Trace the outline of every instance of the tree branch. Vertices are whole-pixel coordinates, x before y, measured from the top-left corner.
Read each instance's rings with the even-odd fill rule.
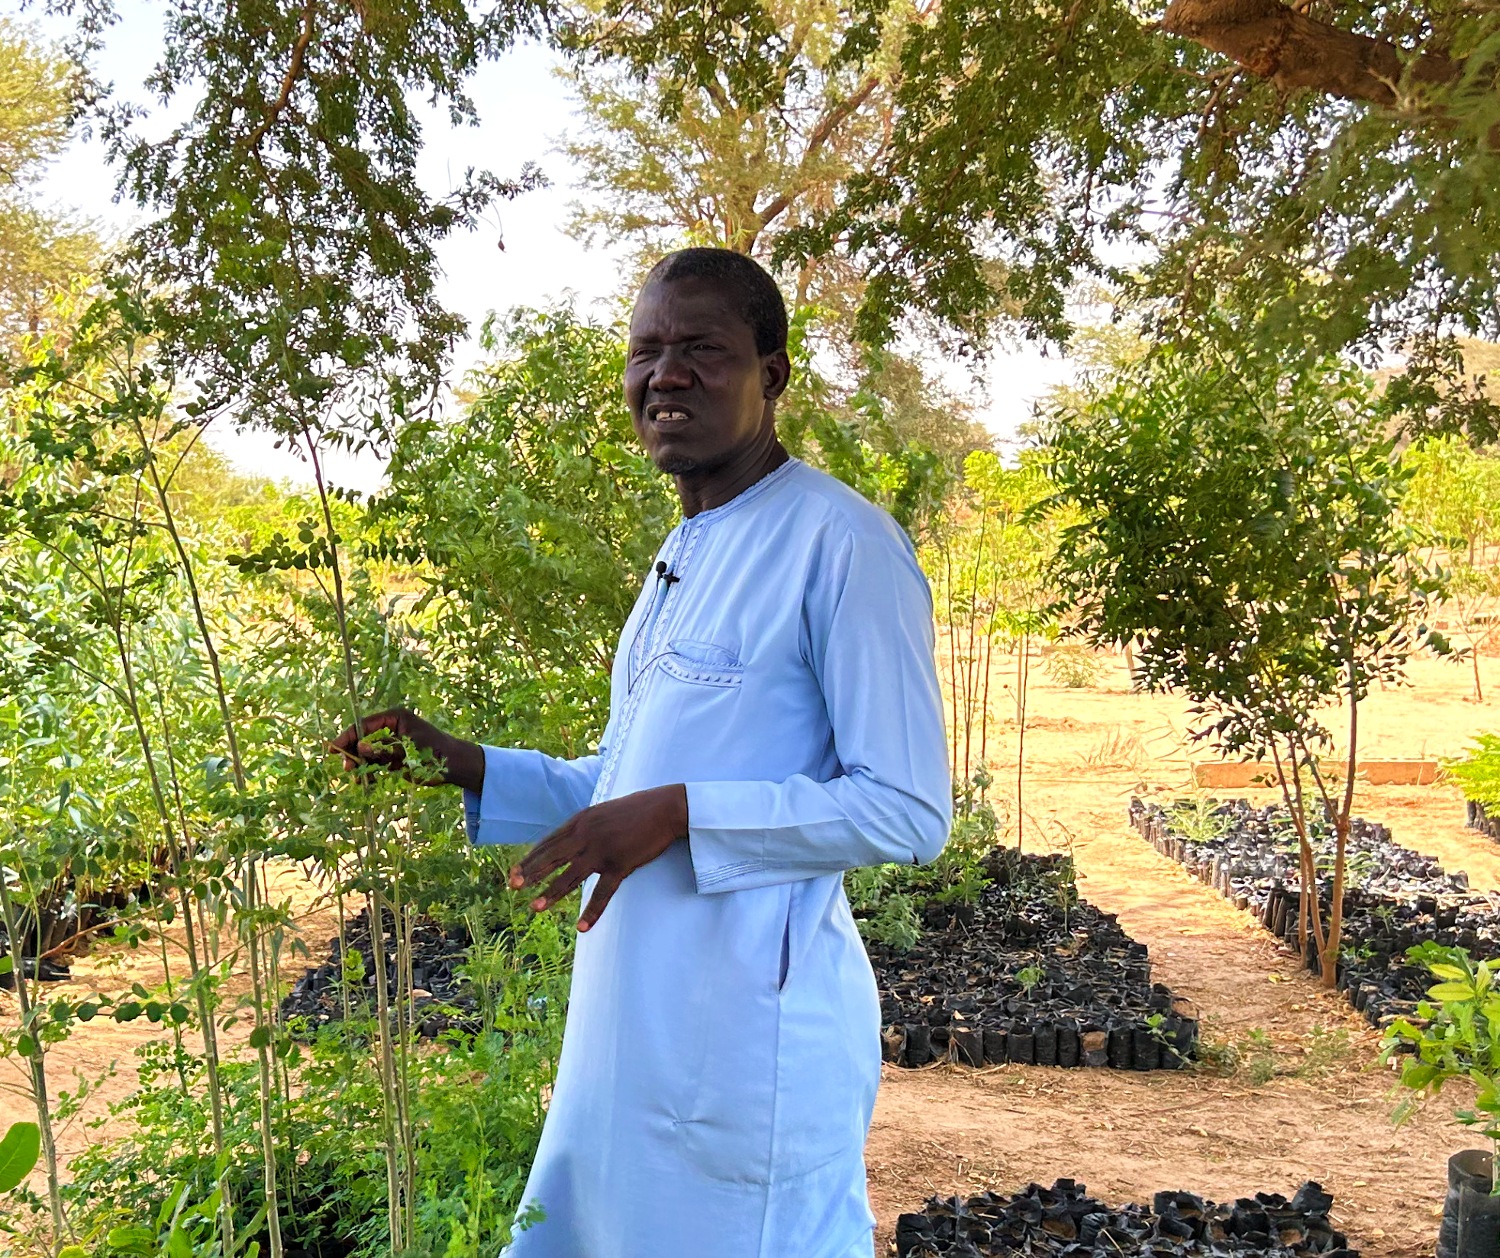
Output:
[[[880,76],[871,75],[849,96],[833,105],[819,120],[810,134],[799,163],[799,171],[805,170],[810,160],[828,141],[837,128],[849,117],[860,109],[881,82]],[[794,195],[783,191],[756,214],[758,221],[757,234],[783,213],[790,205]]]
[[[1309,89],[1345,99],[1385,106],[1396,105],[1401,82],[1436,85],[1453,82],[1460,73],[1460,65],[1448,57],[1428,52],[1409,57],[1390,42],[1362,35],[1313,19],[1276,0],[1171,0],[1159,26],[1163,31],[1189,39],[1226,56],[1255,75],[1272,80],[1281,90]]]
[[[313,0],[308,0],[302,11],[302,28],[292,50],[290,62],[276,99],[247,138],[246,145],[248,151],[258,149],[261,141],[288,105],[297,80],[301,77],[304,69],[306,52],[313,38],[313,28],[316,6]]]

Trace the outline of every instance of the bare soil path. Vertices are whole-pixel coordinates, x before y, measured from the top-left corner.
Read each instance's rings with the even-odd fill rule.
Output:
[[[1432,1254],[1449,1153],[1476,1143],[1436,1105],[1399,1130],[1391,1122],[1393,1075],[1378,1062],[1378,1038],[1337,993],[1325,992],[1267,932],[1137,837],[1126,825],[1125,809],[1132,793],[1184,794],[1191,777],[1185,714],[1172,700],[1130,694],[1119,677],[1088,691],[1037,686],[1028,723],[1027,846],[1073,851],[1083,897],[1118,917],[1132,936],[1149,946],[1156,977],[1196,1003],[1204,1018],[1204,1042],[1222,1064],[1188,1072],[1129,1072],[1033,1068],[886,1070],[867,1155],[881,1253],[886,1253],[897,1213],[918,1208],[926,1195],[1014,1188],[1071,1176],[1112,1202],[1147,1201],[1160,1189],[1184,1189],[1220,1199],[1264,1191],[1291,1193],[1304,1179],[1316,1179],[1336,1196],[1336,1221],[1367,1256],[1411,1258]],[[1442,664],[1418,664],[1415,688],[1377,693],[1370,704],[1364,742],[1370,757],[1448,756],[1461,753],[1475,732],[1500,724],[1495,707],[1466,703],[1467,674]],[[1398,841],[1468,872],[1475,887],[1500,888],[1500,846],[1464,827],[1461,796],[1452,787],[1359,787],[1357,810],[1390,825]],[[1002,785],[1014,771],[1014,724],[995,723],[990,734]],[[1271,792],[1246,792],[1270,803]]]

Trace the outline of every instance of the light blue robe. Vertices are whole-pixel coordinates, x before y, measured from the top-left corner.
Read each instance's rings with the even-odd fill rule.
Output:
[[[598,755],[568,762],[525,750],[488,748],[482,797],[467,796],[471,837],[478,843],[531,844],[588,804],[663,784],[686,783],[690,836],[626,879],[593,929],[578,938],[567,1026],[553,1097],[524,1199],[546,1218],[518,1235],[507,1254],[530,1258],[867,1258],[874,1252],[863,1155],[881,1066],[877,988],[841,884],[849,867],[930,861],[945,843],[952,811],[946,739],[934,662],[931,598],[908,539],[888,516],[836,480],[793,459],[724,505],[680,522],[658,553],[677,583],[650,574],[624,629],[613,667],[611,716]]]

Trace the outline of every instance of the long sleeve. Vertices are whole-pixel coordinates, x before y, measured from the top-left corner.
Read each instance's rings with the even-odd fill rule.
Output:
[[[923,863],[934,858],[947,840],[952,808],[947,742],[934,659],[931,595],[909,546],[892,523],[888,534],[856,528],[838,545],[806,595],[806,655],[823,692],[842,775],[823,782],[799,775],[783,781],[701,781],[688,783],[689,846],[699,893],[755,888],[885,863]]]
[[[485,774],[480,794],[464,791],[466,828],[471,842],[482,845],[510,845],[532,843],[589,804],[602,762],[600,754],[567,761],[535,751],[484,746]]]

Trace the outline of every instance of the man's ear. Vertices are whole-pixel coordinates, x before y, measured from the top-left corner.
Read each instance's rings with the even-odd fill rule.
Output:
[[[777,401],[789,385],[791,374],[791,366],[788,354],[783,350],[777,350],[763,358],[762,363],[763,397],[769,401]]]

